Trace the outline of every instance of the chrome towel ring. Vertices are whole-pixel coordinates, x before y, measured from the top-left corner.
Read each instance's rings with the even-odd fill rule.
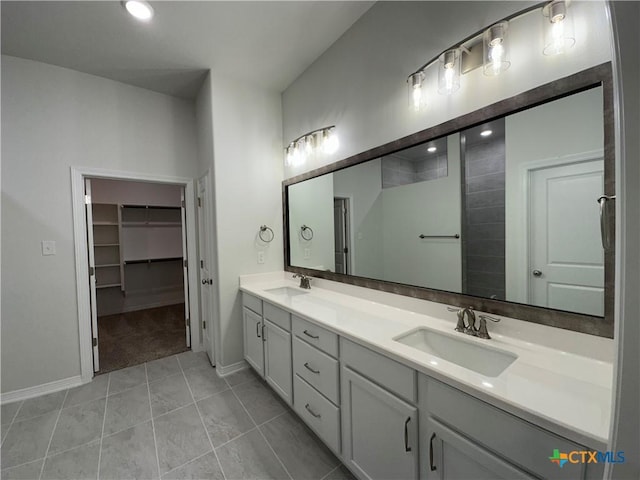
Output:
[[[301,236],[304,240],[309,241],[313,239],[314,233],[310,226],[305,225],[301,225]]]
[[[259,237],[262,241],[266,243],[270,243],[274,238],[274,234],[273,230],[269,227],[265,225],[260,225]],[[271,233],[267,233],[267,238],[264,237],[266,231]]]

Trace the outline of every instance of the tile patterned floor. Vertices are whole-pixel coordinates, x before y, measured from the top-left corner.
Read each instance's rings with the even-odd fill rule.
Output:
[[[96,479],[100,480],[149,479],[214,479],[218,480],[249,479],[281,479],[350,480],[354,478],[339,461],[253,371],[245,370],[221,379],[209,364],[205,352],[195,353],[191,351],[96,377],[91,383],[68,390],[1,406],[1,479]]]

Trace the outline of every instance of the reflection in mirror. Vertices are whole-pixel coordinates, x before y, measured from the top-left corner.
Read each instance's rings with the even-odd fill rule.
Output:
[[[597,197],[603,194],[604,163],[603,158],[603,90],[599,86],[365,162],[303,181],[288,186],[289,244],[290,265],[476,296],[545,307],[596,316],[604,316],[604,255],[600,239]],[[313,239],[301,233],[303,224],[313,229]]]

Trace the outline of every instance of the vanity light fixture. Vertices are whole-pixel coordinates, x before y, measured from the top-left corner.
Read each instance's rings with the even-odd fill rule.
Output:
[[[336,152],[339,146],[338,138],[335,132],[335,126],[327,126],[304,134],[289,143],[285,150],[285,164],[288,166],[297,166],[305,162],[307,158],[313,155],[320,150],[326,154],[332,154]]]
[[[490,76],[494,76],[498,75],[509,68],[510,62],[508,59],[508,45],[507,38],[508,22],[501,22],[492,26],[485,31],[483,35],[483,49],[484,53],[483,58],[483,70],[485,75]]]
[[[149,21],[154,15],[154,11],[150,4],[143,0],[126,0],[121,3],[131,16],[141,21]]]
[[[458,90],[460,86],[460,50],[456,48],[447,51],[441,54],[438,60],[438,92],[441,94],[445,94],[449,95]]]
[[[574,45],[575,41],[572,18],[566,14],[570,3],[568,0],[554,0],[543,8],[542,13],[544,18],[545,38],[543,52],[544,55],[556,55],[564,53]]]
[[[426,92],[424,86],[427,70],[433,65],[437,64],[438,72],[438,93],[445,95],[450,95],[460,88],[460,77],[482,66],[484,75],[489,76],[499,75],[510,67],[508,34],[511,20],[521,17],[534,10],[540,9],[545,19],[545,46],[543,52],[546,56],[563,53],[575,44],[573,32],[572,18],[567,13],[571,0],[552,0],[543,7],[538,3],[505,18],[489,27],[473,34],[433,58],[407,77],[409,107],[415,111],[421,111],[426,105]]]

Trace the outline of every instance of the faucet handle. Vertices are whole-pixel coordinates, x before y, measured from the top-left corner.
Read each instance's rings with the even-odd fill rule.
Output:
[[[479,316],[480,324],[476,336],[483,339],[492,339],[488,332],[487,327],[487,319],[495,323],[499,322],[500,318],[489,316],[490,315],[481,314]]]

